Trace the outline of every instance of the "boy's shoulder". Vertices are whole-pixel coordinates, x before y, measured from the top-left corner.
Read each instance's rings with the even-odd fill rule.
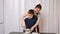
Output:
[[[28,20],[28,18],[25,18],[25,20]]]

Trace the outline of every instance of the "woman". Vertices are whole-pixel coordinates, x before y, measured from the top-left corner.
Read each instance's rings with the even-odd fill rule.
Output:
[[[34,13],[37,17],[38,18],[35,25],[31,27],[31,31],[33,31],[33,29],[37,27],[37,32],[39,32],[38,23],[39,25],[40,19],[40,12],[42,7],[39,3],[38,5],[36,5],[34,9]],[[23,15],[23,19],[24,21],[24,19],[28,14],[27,13]],[[24,27],[25,27],[25,23],[23,21],[22,25]]]

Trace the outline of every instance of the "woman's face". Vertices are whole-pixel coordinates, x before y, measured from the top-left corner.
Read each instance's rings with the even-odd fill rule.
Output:
[[[39,13],[40,9],[39,8],[35,8],[34,11],[34,13]]]

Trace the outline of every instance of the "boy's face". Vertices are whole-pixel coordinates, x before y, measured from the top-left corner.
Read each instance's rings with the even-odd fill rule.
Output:
[[[33,18],[33,14],[28,14],[28,18],[30,19]]]

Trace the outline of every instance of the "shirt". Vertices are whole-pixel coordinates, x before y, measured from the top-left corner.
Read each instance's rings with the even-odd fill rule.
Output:
[[[26,28],[30,28],[29,29],[36,23],[37,19],[37,17],[35,15],[32,19],[26,18],[25,18],[24,22],[25,20]]]

